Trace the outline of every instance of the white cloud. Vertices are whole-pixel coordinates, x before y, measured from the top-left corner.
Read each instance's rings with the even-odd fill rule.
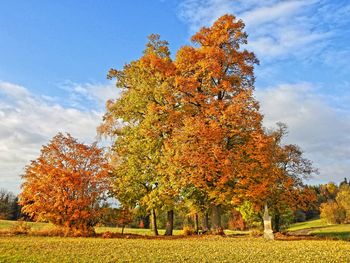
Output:
[[[47,144],[50,139],[59,132],[69,132],[73,136],[86,143],[90,143],[96,139],[96,127],[100,123],[103,112],[103,107],[96,108],[96,110],[83,110],[71,107],[65,107],[55,102],[55,100],[50,98],[37,96],[31,93],[24,87],[9,83],[4,82],[0,82],[0,188],[5,188],[13,191],[18,192],[20,183],[20,175],[23,171],[24,166],[37,157],[43,144]],[[80,92],[86,89],[84,96],[98,99],[101,103],[114,94],[110,92],[109,86],[98,85],[95,87],[89,84],[76,89]]]
[[[105,104],[108,99],[114,98],[119,95],[119,90],[115,86],[115,84],[111,81],[106,84],[96,83],[86,83],[82,84],[68,81],[58,87],[63,90],[69,94],[68,98],[70,105],[80,109],[85,109],[83,110],[94,108],[99,108],[99,109],[103,108]]]
[[[289,134],[286,139],[286,143],[292,143],[300,145],[303,149],[307,157],[313,161],[320,170],[320,175],[314,178],[312,182],[327,182],[331,180],[337,182],[341,181],[345,177],[349,177],[350,165],[349,157],[350,153],[350,110],[340,110],[335,107],[328,104],[323,96],[319,95],[316,87],[306,83],[292,85],[290,84],[281,85],[265,90],[257,90],[256,95],[261,103],[261,109],[265,117],[264,124],[268,127],[273,127],[276,122],[281,121],[287,124],[289,128]]]
[[[254,9],[251,9],[242,13],[240,16],[246,24],[250,26],[250,27],[254,26],[258,26],[264,23],[269,22],[273,22],[281,18],[285,19],[287,15],[289,17],[296,13],[299,9],[311,4],[316,1],[282,1],[271,4],[266,4],[265,6],[261,6]]]
[[[350,4],[336,2],[324,0],[269,0],[265,1],[249,0],[183,0],[179,6],[179,17],[188,24],[192,33],[196,31],[203,26],[209,26],[220,16],[227,13],[232,13],[245,22],[249,36],[249,44],[247,48],[255,52],[261,60],[266,61],[274,59],[284,59],[292,57],[300,59],[308,59],[311,55],[315,56],[324,51],[325,47],[330,51],[335,51],[332,42],[342,34],[336,32],[339,27],[350,24]]]

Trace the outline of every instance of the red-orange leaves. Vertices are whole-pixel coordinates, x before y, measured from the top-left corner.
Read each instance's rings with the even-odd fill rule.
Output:
[[[178,166],[177,172],[182,172],[183,180],[204,192],[214,204],[222,204],[231,201],[235,193],[246,194],[250,184],[254,184],[254,180],[249,179],[259,175],[258,171],[262,165],[260,155],[264,154],[260,149],[259,144],[265,143],[260,139],[264,137],[261,125],[262,117],[258,111],[258,104],[252,96],[254,78],[253,73],[253,66],[257,61],[253,53],[239,50],[241,45],[246,43],[246,35],[243,31],[244,25],[241,21],[237,21],[233,16],[225,15],[217,20],[211,28],[203,28],[191,38],[197,46],[193,47],[185,46],[178,51],[175,62],[177,69],[175,79],[178,103],[181,107],[174,110],[179,112],[177,124],[169,138],[169,148],[176,153],[172,155],[171,161]]]
[[[22,211],[37,220],[42,220],[49,221],[58,226],[65,228],[64,230],[67,235],[90,235],[93,231],[93,227],[98,221],[101,212],[99,202],[108,189],[109,185],[108,166],[107,161],[103,155],[103,151],[94,144],[90,146],[79,143],[74,138],[69,135],[65,136],[59,132],[51,141],[48,145],[42,148],[40,157],[27,166],[23,177],[22,191],[20,195],[20,204],[23,206]]]

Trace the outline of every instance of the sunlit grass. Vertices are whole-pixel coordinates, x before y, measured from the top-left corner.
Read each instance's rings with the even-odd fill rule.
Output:
[[[292,224],[287,230],[289,231],[293,231],[305,229],[312,228],[321,227],[325,227],[329,226],[324,220],[320,219],[315,219],[317,220],[311,220],[309,221]]]
[[[227,237],[215,236],[200,236],[147,239],[143,238],[133,238],[126,234],[152,235],[152,231],[147,229],[139,229],[125,228],[125,238],[104,239],[100,238],[73,238],[26,236],[0,236],[0,262],[350,262],[350,242],[329,240],[266,241],[262,238],[252,238],[248,236],[238,236],[244,232],[236,231],[226,231]],[[334,225],[314,230],[315,235],[326,237],[344,239],[349,238],[350,225]],[[291,229],[298,229],[322,226],[322,222],[316,220],[302,224],[298,224]],[[97,227],[97,233],[109,231],[120,233],[122,228],[104,227]],[[0,220],[0,229],[5,230],[10,228],[17,222]],[[53,226],[49,224],[41,223],[30,223],[35,230],[47,229]],[[174,230],[175,235],[181,234],[181,230]],[[160,234],[164,234],[164,230],[159,230]]]
[[[308,234],[323,238],[329,238],[346,240],[350,240],[350,224],[328,225],[324,220],[320,219],[316,220],[293,224],[288,230],[289,231],[305,230],[309,229]]]
[[[25,222],[32,228],[30,229],[36,230],[40,230],[49,229],[53,227],[53,225],[48,223],[34,222]],[[18,221],[4,220],[0,220],[0,230],[10,230],[14,225],[18,223]]]
[[[322,240],[278,241],[266,241],[262,238],[235,237],[237,238],[213,236],[207,236],[176,239],[113,239],[89,238],[31,237],[21,236],[23,237],[0,237],[0,262],[350,262],[350,242]]]
[[[125,228],[124,231],[125,234],[149,235],[153,235],[153,231],[151,229],[129,228]],[[30,225],[32,230],[37,231],[44,230],[48,230],[53,227],[53,225],[48,223],[32,222],[26,222],[26,224]],[[101,233],[109,231],[109,232],[116,233],[122,233],[122,228],[116,227],[96,227],[95,229],[96,233]],[[9,230],[18,222],[16,221],[4,220],[0,220],[0,231],[3,230]],[[225,234],[230,235],[242,235],[247,234],[250,232],[244,231],[239,231],[225,230]],[[173,231],[173,235],[180,235],[182,234],[182,230],[176,229]],[[166,231],[163,229],[158,229],[159,235],[163,235]]]
[[[343,224],[339,225],[334,225],[319,229],[318,229],[311,231],[311,234],[321,237],[329,238],[333,238],[345,240],[350,240],[350,224]]]

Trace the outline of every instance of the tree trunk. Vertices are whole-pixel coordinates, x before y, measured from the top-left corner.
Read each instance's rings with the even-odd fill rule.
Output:
[[[205,233],[209,231],[209,216],[208,212],[204,212],[202,220],[202,233]]]
[[[278,213],[276,213],[274,217],[274,228],[275,232],[280,232],[280,214]]]
[[[121,232],[122,236],[124,233],[125,225],[123,223],[122,228],[122,234]]]
[[[223,229],[221,223],[221,210],[219,205],[216,205],[212,206],[212,225],[213,229],[216,234],[223,234]]]
[[[199,214],[195,213],[195,231],[198,236],[199,233],[199,228],[198,215]]]
[[[166,230],[165,235],[167,236],[171,236],[173,233],[173,228],[174,216],[174,212],[173,210],[169,210],[168,212],[167,210],[167,215]]]
[[[156,213],[155,209],[152,209],[152,213],[153,229],[154,235],[158,236],[157,222],[156,219],[157,219],[156,217]]]

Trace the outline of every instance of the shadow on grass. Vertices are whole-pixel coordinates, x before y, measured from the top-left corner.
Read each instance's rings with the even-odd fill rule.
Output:
[[[313,233],[310,235],[316,236],[322,238],[330,239],[334,239],[341,240],[350,241],[350,232],[346,231],[342,232],[329,232]]]

